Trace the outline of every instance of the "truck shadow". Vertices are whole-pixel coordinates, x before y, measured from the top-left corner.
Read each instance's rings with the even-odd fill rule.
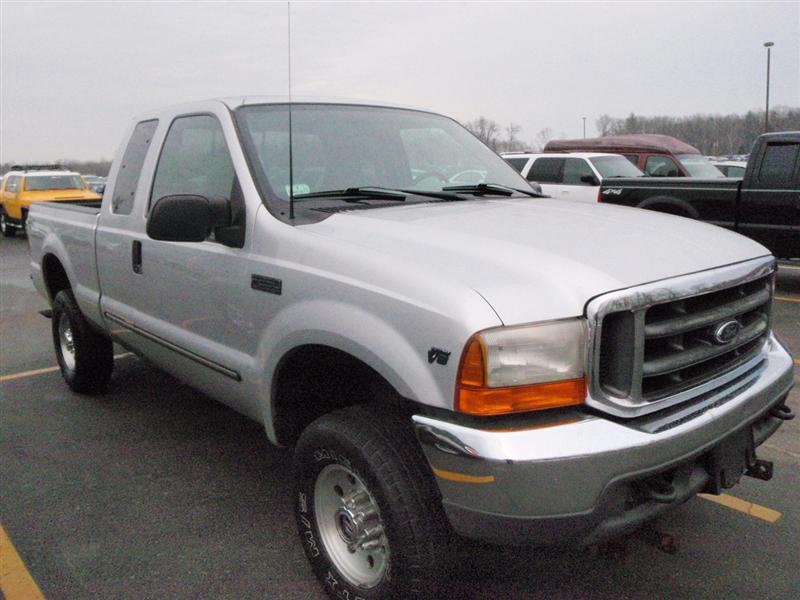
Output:
[[[310,571],[296,538],[291,502],[291,451],[270,446],[262,427],[137,359],[120,360],[107,396],[97,403],[108,406],[125,423],[118,444],[135,446],[135,452],[119,454],[132,472],[155,468],[157,483],[149,497],[139,500],[140,519],[167,511],[171,520],[167,535],[183,536],[186,532],[205,531],[204,547],[185,550],[202,557],[212,547],[216,557],[202,579],[216,597],[327,599]],[[785,568],[778,564],[763,566],[757,544],[737,548],[737,558],[727,558],[719,551],[740,539],[759,534],[755,523],[709,510],[709,503],[694,500],[666,517],[662,527],[688,542],[676,555],[666,554],[640,534],[634,534],[603,556],[581,548],[505,548],[463,540],[453,545],[454,563],[436,596],[442,600],[535,599],[600,599],[714,598],[736,589],[735,581],[761,581],[763,589],[749,589],[745,597],[782,597],[766,572]],[[160,571],[179,578],[193,576],[181,573],[187,564],[165,559]],[[180,512],[165,505],[161,498],[182,497]],[[198,542],[191,536],[178,542],[190,544]],[[701,567],[696,560],[715,557]],[[730,581],[733,569],[739,574]]]

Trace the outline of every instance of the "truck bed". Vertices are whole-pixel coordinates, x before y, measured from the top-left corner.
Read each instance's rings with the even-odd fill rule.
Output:
[[[640,177],[606,179],[601,186],[600,198],[603,203],[646,208],[701,220],[732,229],[736,228],[736,205],[742,180],[737,178],[698,179],[683,177]]]
[[[50,295],[44,288],[42,266],[49,264],[45,257],[58,249],[58,257],[68,257],[68,261],[63,265],[71,282],[76,300],[83,313],[91,320],[97,323],[102,323],[99,310],[100,287],[97,275],[95,245],[95,233],[100,210],[100,201],[59,202],[39,202],[32,204],[28,215],[27,224],[31,257],[32,279],[38,290]]]

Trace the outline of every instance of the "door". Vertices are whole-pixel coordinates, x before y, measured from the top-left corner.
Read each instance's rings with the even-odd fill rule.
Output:
[[[246,231],[246,213],[243,196],[230,154],[229,141],[236,134],[227,115],[195,114],[177,117],[163,126],[155,141],[161,150],[152,149],[136,194],[136,206],[130,216],[133,221],[129,226],[105,226],[97,252],[108,251],[114,258],[98,258],[104,287],[102,305],[109,326],[154,363],[220,399],[248,412],[239,393],[242,373],[251,367],[264,324],[254,317],[265,318],[256,303],[264,296],[252,293],[250,286],[253,269],[249,256],[249,238],[231,242],[228,229],[213,231],[204,242],[174,242],[153,240],[146,235],[146,221],[151,207],[163,196],[189,194],[229,198],[242,232]],[[228,119],[225,131],[220,119]]]
[[[800,258],[800,143],[793,141],[777,141],[767,142],[762,152],[757,157],[750,179],[744,182],[748,187],[742,189],[737,228],[740,232],[760,242],[772,251],[777,257]]]
[[[596,203],[598,194],[599,185],[594,185],[599,182],[592,168],[584,158],[567,158],[564,164],[562,179],[559,189],[559,193],[558,197],[562,199]]]
[[[563,167],[565,159],[562,157],[537,157],[533,161],[526,176],[527,180],[539,183],[541,185],[543,193],[550,197],[557,198],[559,193],[559,186],[562,176]]]

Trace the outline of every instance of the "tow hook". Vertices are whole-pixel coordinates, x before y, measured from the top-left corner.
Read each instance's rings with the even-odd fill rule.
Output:
[[[777,418],[785,421],[789,421],[794,419],[795,415],[791,408],[784,403],[774,407],[770,411],[770,415]]]
[[[677,497],[677,491],[672,483],[661,477],[655,477],[641,482],[640,488],[647,498],[658,503],[669,504],[675,501]]]
[[[773,463],[770,461],[759,459],[754,459],[748,466],[745,472],[745,475],[764,481],[769,481],[773,475]]]

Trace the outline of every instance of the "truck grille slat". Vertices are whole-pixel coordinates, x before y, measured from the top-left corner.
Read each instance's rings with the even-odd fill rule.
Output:
[[[754,261],[754,267],[736,266],[723,269],[718,282],[705,282],[701,274],[684,277],[686,292],[680,293],[682,281],[678,280],[675,290],[667,282],[610,294],[609,299],[599,298],[595,304],[592,342],[590,395],[593,405],[603,407],[620,416],[636,416],[691,399],[695,395],[726,384],[727,374],[750,363],[758,362],[770,335],[771,309],[774,279],[774,262],[768,259]]]
[[[667,319],[659,320],[646,324],[645,329],[645,334],[647,338],[661,337],[675,335],[714,324],[724,319],[729,318],[756,308],[769,301],[769,290],[763,289],[754,294],[740,299],[720,307],[711,308],[691,315],[683,315]]]
[[[741,346],[766,333],[767,327],[767,319],[759,317],[749,325],[743,329],[734,340],[724,345],[716,345],[705,342],[683,350],[675,350],[645,361],[642,368],[642,377],[650,377],[676,371],[709,360]]]

